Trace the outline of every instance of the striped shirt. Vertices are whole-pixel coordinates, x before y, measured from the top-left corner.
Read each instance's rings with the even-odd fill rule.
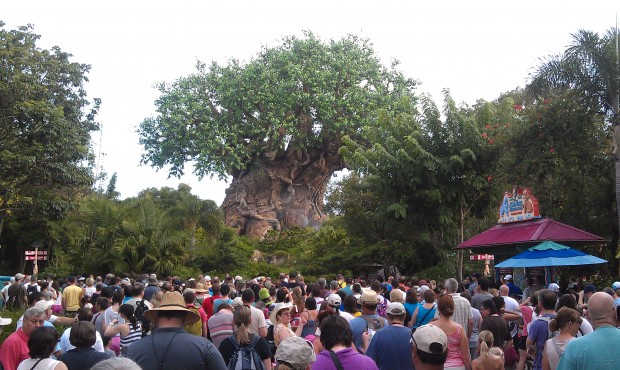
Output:
[[[224,309],[224,310],[219,311],[208,320],[208,329],[210,334],[211,340],[216,347],[219,348],[220,343],[229,337],[233,335],[234,326],[233,321],[233,314],[228,310]]]
[[[130,330],[128,335],[124,337],[121,336],[120,342],[121,348],[121,350],[125,349],[134,342],[142,338],[142,334],[141,325],[138,321],[137,324],[134,328],[133,324],[129,323],[128,323]]]

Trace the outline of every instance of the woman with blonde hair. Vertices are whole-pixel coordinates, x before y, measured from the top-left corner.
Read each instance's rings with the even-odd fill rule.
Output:
[[[252,317],[251,310],[248,306],[240,305],[234,308],[233,315],[233,321],[235,325],[235,334],[223,340],[220,344],[218,349],[227,365],[231,362],[233,356],[239,347],[249,347],[255,349],[263,363],[264,369],[271,369],[271,352],[268,341],[257,335],[250,333],[249,328]]]
[[[559,362],[559,358],[563,353],[566,346],[571,340],[575,339],[580,327],[582,320],[579,313],[574,309],[566,307],[563,307],[557,312],[557,316],[549,322],[549,329],[552,333],[559,330],[559,335],[547,340],[543,349],[542,366],[542,370],[555,370]]]
[[[493,347],[494,339],[493,334],[487,330],[483,330],[478,335],[478,343],[479,357],[472,361],[472,370],[504,370],[504,361],[502,356],[492,353],[491,348],[501,350],[499,347]]]
[[[451,295],[448,294],[439,296],[437,300],[437,309],[439,313],[439,319],[433,323],[446,334],[448,341],[448,355],[443,369],[464,370],[471,370],[471,361],[469,353],[469,344],[465,329],[459,324],[455,322],[451,319],[455,310],[454,301]]]

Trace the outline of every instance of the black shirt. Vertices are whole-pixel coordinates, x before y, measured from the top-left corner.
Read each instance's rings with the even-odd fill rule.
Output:
[[[235,351],[235,347],[230,337],[223,340],[218,348],[227,365],[228,365]],[[260,337],[254,348],[258,354],[261,360],[270,359],[271,357],[271,351],[268,343],[264,338]],[[250,333],[250,341],[253,339],[254,335]]]

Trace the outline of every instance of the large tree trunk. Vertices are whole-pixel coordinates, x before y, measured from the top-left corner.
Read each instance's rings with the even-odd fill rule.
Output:
[[[278,231],[295,226],[319,228],[326,217],[322,212],[324,196],[328,182],[334,172],[343,168],[342,160],[338,154],[336,143],[325,150],[311,149],[306,151],[288,150],[276,159],[274,154],[267,153],[249,169],[233,174],[233,180],[226,192],[226,196],[221,207],[224,211],[226,224],[238,229],[239,233],[245,236],[263,238],[270,229]]]

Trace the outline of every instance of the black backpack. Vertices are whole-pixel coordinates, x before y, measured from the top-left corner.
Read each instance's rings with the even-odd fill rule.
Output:
[[[145,317],[144,313],[149,310],[148,306],[145,303],[144,299],[136,302],[136,308],[134,312],[134,315],[141,324],[142,330],[142,336],[145,336],[150,330],[150,321]]]
[[[258,336],[254,335],[249,345],[247,346],[240,346],[234,335],[230,337],[230,339],[235,347],[235,351],[232,356],[228,365],[228,370],[265,370],[264,365],[258,353],[255,349],[255,346],[259,340]]]
[[[27,294],[28,296],[32,294],[33,293],[38,292],[37,286],[35,285],[31,285],[29,284],[27,288]]]

